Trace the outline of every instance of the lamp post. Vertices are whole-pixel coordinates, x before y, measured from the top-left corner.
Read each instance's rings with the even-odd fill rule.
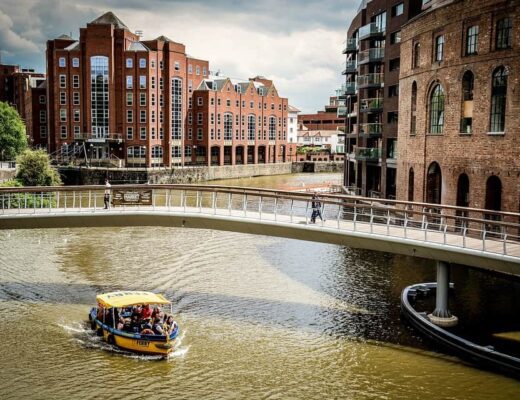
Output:
[[[196,153],[197,147],[197,145],[193,145],[193,149],[192,160],[193,158],[193,154],[195,154],[195,165],[198,165],[198,157]]]
[[[93,145],[91,142],[89,146],[90,152],[90,160],[89,164],[91,168],[92,165],[93,149]]]

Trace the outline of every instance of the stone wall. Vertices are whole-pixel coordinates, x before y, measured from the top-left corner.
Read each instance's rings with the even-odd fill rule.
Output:
[[[305,172],[343,172],[343,164],[339,162],[335,163],[327,162],[297,162],[293,163],[258,164],[209,167],[205,166],[173,169],[122,169],[90,168],[75,168],[63,167],[59,169],[63,182],[67,185],[75,185],[104,184],[105,177],[114,184],[133,183],[185,184],[224,179],[231,179],[258,176],[278,175]]]
[[[16,170],[14,169],[0,169],[0,183],[14,178],[16,174]]]

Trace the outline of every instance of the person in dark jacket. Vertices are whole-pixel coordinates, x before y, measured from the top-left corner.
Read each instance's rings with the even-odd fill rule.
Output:
[[[319,217],[323,222],[323,219],[321,213],[321,203],[318,198],[317,193],[314,193],[312,197],[312,204],[311,202],[312,208],[311,223],[315,223],[316,222],[316,218]]]

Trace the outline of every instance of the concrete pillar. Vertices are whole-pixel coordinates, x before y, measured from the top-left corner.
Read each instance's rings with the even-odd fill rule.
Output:
[[[219,166],[223,166],[224,164],[224,149],[225,145],[224,147],[223,145],[219,147]]]
[[[231,148],[231,165],[236,165],[236,147],[234,146],[230,146]]]
[[[449,327],[454,326],[458,323],[458,318],[452,315],[448,308],[449,288],[449,264],[443,261],[437,261],[437,279],[436,302],[436,307],[433,313],[429,314],[428,317],[432,323],[442,327]]]

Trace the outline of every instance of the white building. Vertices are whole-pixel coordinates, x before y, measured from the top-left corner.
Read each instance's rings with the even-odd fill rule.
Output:
[[[287,139],[289,143],[297,143],[298,131],[298,114],[300,110],[290,105],[288,106],[287,121]]]
[[[304,129],[298,131],[297,138],[297,146],[310,146],[319,147],[330,150],[332,154],[337,153],[344,153],[344,137],[337,135],[343,132],[336,130],[310,130]]]

